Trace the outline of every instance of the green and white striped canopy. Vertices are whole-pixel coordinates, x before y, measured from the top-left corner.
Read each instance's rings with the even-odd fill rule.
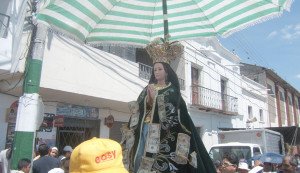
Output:
[[[48,0],[38,13],[37,16],[38,21],[45,23],[53,29],[73,37],[85,43],[92,44],[127,44],[131,45],[144,46],[153,40],[158,37],[164,37],[164,18],[162,4],[161,0]],[[170,41],[196,38],[206,36],[227,35],[236,31],[279,15],[285,10],[289,10],[292,0],[167,0],[168,22]]]

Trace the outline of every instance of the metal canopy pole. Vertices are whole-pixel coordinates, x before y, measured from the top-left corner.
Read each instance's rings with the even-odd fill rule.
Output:
[[[164,40],[167,41],[168,41],[169,34],[168,21],[167,5],[167,4],[166,0],[162,0],[163,13],[164,27]]]

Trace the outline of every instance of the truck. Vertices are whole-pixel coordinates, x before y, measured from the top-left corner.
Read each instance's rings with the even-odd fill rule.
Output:
[[[242,130],[222,131],[218,132],[218,144],[211,147],[209,154],[213,161],[217,160],[221,161],[225,153],[234,153],[238,159],[245,159],[249,161],[250,165],[253,165],[250,161],[254,156],[263,154],[264,153],[271,152],[280,154],[284,154],[284,143],[283,136],[279,133],[271,130],[265,129],[245,129],[247,130]]]

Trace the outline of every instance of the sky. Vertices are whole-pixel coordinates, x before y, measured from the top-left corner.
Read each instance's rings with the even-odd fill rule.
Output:
[[[287,10],[280,16],[258,24],[237,32],[225,38],[219,38],[223,46],[229,50],[235,52],[240,57],[242,62],[266,67],[274,70],[281,78],[285,80],[296,89],[300,92],[300,0],[294,0],[289,13]]]

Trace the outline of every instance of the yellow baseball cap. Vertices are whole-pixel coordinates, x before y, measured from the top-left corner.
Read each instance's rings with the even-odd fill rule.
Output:
[[[122,159],[122,149],[119,143],[113,140],[109,139],[93,138],[81,143],[74,149],[71,155],[70,162],[70,167],[69,172],[72,173],[128,173],[123,164]]]

